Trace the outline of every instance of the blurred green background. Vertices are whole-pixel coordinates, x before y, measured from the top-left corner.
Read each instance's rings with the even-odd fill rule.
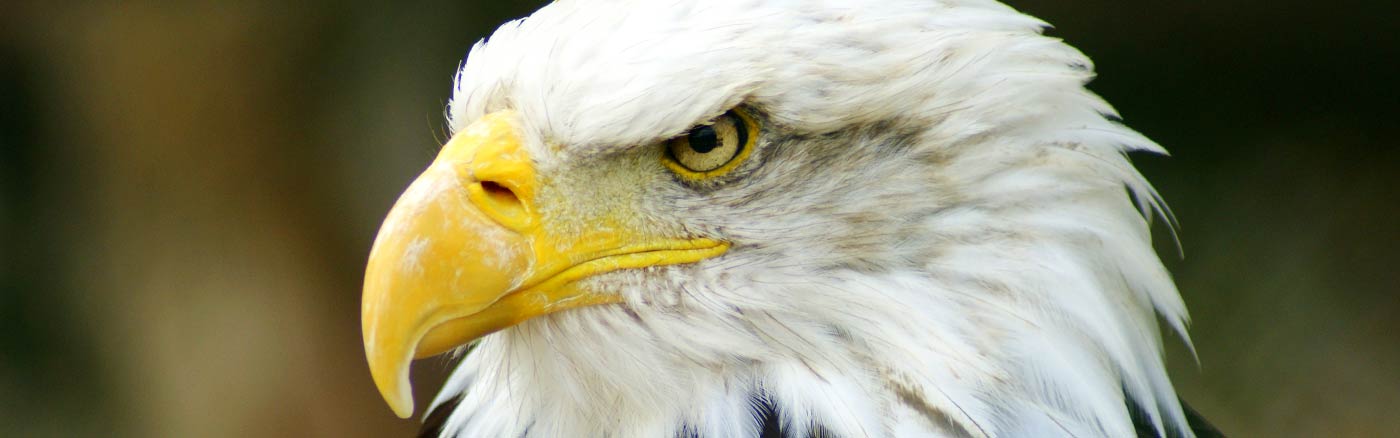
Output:
[[[330,2],[127,1],[0,3],[0,436],[201,436],[408,436],[417,423],[395,419],[376,393],[361,355],[358,301],[363,262],[382,215],[445,137],[441,115],[455,67],[473,42],[507,19],[524,15],[538,4],[479,1]],[[1090,86],[1118,106],[1128,123],[1170,148],[1175,156],[1135,158],[1178,215],[1185,258],[1178,258],[1168,238],[1157,241],[1191,309],[1200,366],[1178,345],[1170,353],[1173,376],[1183,396],[1233,436],[1400,436],[1400,268],[1394,255],[1400,242],[1400,174],[1397,12],[1394,2],[1267,0],[1156,2],[1020,0],[1012,5],[1057,25],[1053,32],[1095,58],[1101,77]],[[436,387],[447,363],[436,359],[415,366],[420,400]]]

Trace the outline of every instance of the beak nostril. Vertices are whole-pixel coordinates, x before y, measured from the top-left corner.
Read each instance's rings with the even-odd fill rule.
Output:
[[[515,191],[503,184],[492,181],[480,181],[470,191],[470,197],[481,210],[506,227],[518,230],[529,226],[531,221],[524,202]]]
[[[498,183],[491,181],[484,181],[480,183],[483,190],[493,202],[501,204],[519,204],[520,201],[513,191],[506,187]]]

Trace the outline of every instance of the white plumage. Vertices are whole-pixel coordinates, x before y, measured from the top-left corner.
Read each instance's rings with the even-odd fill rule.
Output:
[[[1157,314],[1185,338],[1186,309],[1151,245],[1148,222],[1158,197],[1124,155],[1130,151],[1165,152],[1157,144],[1117,122],[1113,108],[1082,86],[1093,76],[1091,60],[1059,40],[1040,35],[1046,24],[996,2],[983,0],[561,0],[505,26],[474,48],[460,71],[448,115],[454,131],[487,113],[508,108],[519,112],[537,172],[575,199],[624,199],[651,226],[722,238],[735,244],[726,255],[694,264],[612,272],[588,279],[589,287],[621,294],[625,303],[580,308],[530,320],[482,339],[460,364],[433,404],[459,401],[443,428],[444,437],[753,437],[764,427],[752,406],[756,400],[772,409],[787,436],[877,437],[1134,436],[1128,404],[1140,405],[1154,427],[1192,436],[1163,364]],[[649,158],[656,144],[739,105],[752,110],[765,127],[754,157],[737,177],[708,188],[679,185]]]

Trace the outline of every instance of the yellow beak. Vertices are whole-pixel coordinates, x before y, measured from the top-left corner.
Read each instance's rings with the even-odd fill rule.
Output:
[[[696,262],[726,252],[729,244],[704,238],[667,238],[643,235],[626,226],[625,214],[597,218],[590,227],[551,227],[540,211],[569,212],[569,206],[536,206],[540,183],[527,150],[522,145],[516,113],[505,111],[487,115],[458,133],[400,198],[381,226],[367,265],[362,305],[362,320],[365,351],[373,379],[394,413],[406,419],[414,412],[409,375],[411,360],[436,355],[526,320],[565,309],[621,301],[617,295],[586,290],[574,282],[592,275],[623,269]],[[617,211],[596,206],[585,211]],[[570,203],[607,201],[593,198]]]

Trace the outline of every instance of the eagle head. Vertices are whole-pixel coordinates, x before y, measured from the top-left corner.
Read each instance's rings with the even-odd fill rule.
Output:
[[[1165,150],[1120,123],[1111,106],[1083,87],[1094,76],[1089,58],[1041,32],[1047,24],[991,0],[561,0],[500,28],[474,47],[459,71],[448,110],[452,139],[391,209],[367,262],[362,311],[365,348],[373,378],[394,412],[405,418],[414,412],[407,365],[415,358],[468,351],[434,403],[446,407],[442,435],[575,437],[942,436],[1129,436],[1139,429],[1191,435],[1164,365],[1157,315],[1184,337],[1185,307],[1151,245],[1149,223],[1159,199],[1124,154]]]

